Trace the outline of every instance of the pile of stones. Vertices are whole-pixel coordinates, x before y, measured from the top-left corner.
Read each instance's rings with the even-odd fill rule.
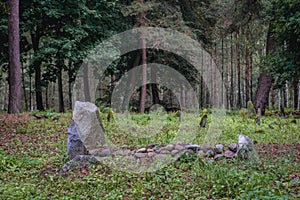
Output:
[[[125,168],[130,163],[138,163],[147,167],[152,164],[159,163],[159,162],[166,163],[175,162],[181,159],[183,155],[187,155],[208,160],[236,159],[253,160],[258,158],[254,146],[253,141],[244,135],[239,135],[238,141],[239,142],[227,145],[219,144],[213,146],[208,144],[199,145],[197,144],[185,144],[181,142],[166,145],[154,144],[141,148],[136,149],[125,146],[121,147],[107,146],[105,145],[103,128],[99,116],[97,107],[92,104],[85,102],[76,102],[75,107],[75,112],[73,114],[73,120],[70,125],[68,131],[68,149],[67,153],[71,159],[61,170],[62,172],[66,172],[79,165],[89,165],[93,163],[97,163],[102,162],[106,164],[110,162],[120,161]]]

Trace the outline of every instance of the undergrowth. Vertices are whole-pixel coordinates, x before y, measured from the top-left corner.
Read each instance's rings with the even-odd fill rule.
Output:
[[[299,161],[288,155],[276,158],[261,157],[260,164],[255,163],[224,160],[216,162],[212,161],[207,162],[201,159],[186,158],[164,167],[154,173],[131,173],[109,168],[102,164],[82,169],[66,174],[59,174],[58,170],[69,160],[66,154],[67,128],[71,119],[71,113],[59,114],[53,112],[45,113],[36,112],[31,114],[25,113],[18,115],[9,115],[2,113],[0,117],[0,172],[0,199],[300,199],[300,168]],[[291,144],[300,142],[299,119],[295,123],[290,119],[283,119],[278,116],[262,117],[261,126],[257,126],[254,119],[241,117],[236,114],[225,116],[223,130],[217,142],[224,144],[236,143],[239,134],[244,134],[261,144],[274,143]],[[131,119],[137,124],[137,130],[144,131],[146,126],[153,129],[154,135],[139,140],[133,133],[132,127],[124,128],[123,121],[107,122],[105,113],[101,113],[101,118],[106,130],[106,137],[116,145],[128,145],[137,147],[152,143],[167,144],[175,137],[180,127],[179,118],[174,114],[161,115],[156,118],[147,114],[141,115],[132,115]],[[200,144],[208,130],[212,120],[209,115],[206,128],[195,126],[193,142]],[[161,127],[156,129],[151,124],[152,118]],[[33,114],[50,116],[42,119],[36,119]]]

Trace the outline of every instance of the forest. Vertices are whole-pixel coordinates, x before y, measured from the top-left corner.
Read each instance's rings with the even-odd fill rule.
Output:
[[[300,199],[300,128],[300,2],[296,0],[104,0],[88,1],[84,0],[2,0],[0,4],[0,169],[0,199],[72,199],[76,198],[107,199]],[[217,146],[212,148],[216,155],[194,156],[186,155],[180,160],[163,167],[152,173],[132,173],[101,164],[90,166],[84,164],[67,173],[61,173],[62,166],[71,159],[66,153],[71,124],[74,120],[74,106],[77,101],[91,102],[97,106],[99,116],[105,130],[105,136],[114,145],[131,151],[140,156],[139,151],[145,147],[147,155],[157,148],[165,148],[183,143],[187,145],[201,144],[232,146],[241,134],[248,135],[260,158],[259,162],[234,159],[223,150],[224,158],[217,161]],[[189,140],[176,141],[180,134],[188,134]],[[128,110],[133,127],[123,118]],[[208,134],[213,140],[206,140]]]
[[[143,26],[170,28],[185,34],[200,43],[206,56],[213,61],[202,64],[202,68],[210,68],[211,63],[216,63],[217,69],[220,73],[225,88],[222,92],[226,99],[223,103],[227,109],[239,109],[247,106],[247,101],[252,101],[256,109],[261,106],[262,112],[267,107],[273,109],[282,107],[287,108],[299,109],[299,3],[295,1],[264,1],[248,0],[245,1],[152,1],[143,2],[137,1],[98,1],[89,2],[81,1],[60,3],[55,1],[25,1],[20,3],[19,16],[12,15],[8,18],[10,9],[8,2],[1,2],[1,65],[0,71],[1,79],[1,97],[0,102],[1,110],[7,110],[11,112],[52,109],[61,112],[72,108],[72,92],[77,72],[87,55],[99,44],[114,35],[124,31]],[[111,64],[100,76],[98,85],[99,91],[96,98],[102,106],[110,106],[110,99],[113,89],[124,73],[143,63],[160,63],[172,67],[185,77],[196,91],[200,108],[211,106],[211,97],[204,79],[191,64],[173,53],[155,49],[146,48],[144,62],[142,58],[143,53],[142,49],[126,53]],[[136,91],[140,97],[132,98],[131,107],[136,107],[138,111],[145,111],[139,107],[146,102],[146,108],[153,104],[161,103],[166,107],[177,107],[170,104],[167,99],[177,100],[166,87],[159,88],[158,84],[147,84],[146,89]],[[19,35],[9,37],[10,25],[12,33],[17,34],[12,25],[19,22]],[[20,40],[15,48],[12,43],[14,38]],[[181,96],[185,99],[187,91],[183,90]],[[140,103],[142,95],[148,96]]]

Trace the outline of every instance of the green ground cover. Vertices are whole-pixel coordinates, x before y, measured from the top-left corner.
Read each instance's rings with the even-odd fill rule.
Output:
[[[187,158],[167,166],[153,173],[133,173],[125,172],[102,165],[79,169],[67,174],[61,174],[57,172],[68,160],[66,154],[67,128],[71,119],[71,113],[61,114],[50,112],[39,113],[35,112],[16,115],[0,114],[0,199],[300,199],[300,175],[300,121],[291,117],[287,119],[283,119],[275,115],[261,118],[261,126],[256,126],[254,118],[242,117],[237,113],[228,113],[224,121],[224,126],[218,142],[225,144],[236,143],[238,135],[242,133],[257,141],[256,147],[261,159],[260,164],[224,160],[217,162],[191,158]],[[106,130],[107,137],[117,145],[129,144],[135,147],[139,147],[152,142],[163,144],[167,144],[176,132],[180,123],[175,114],[169,114],[163,127],[154,137],[143,140],[134,138],[130,134],[132,130],[121,128],[119,122],[107,123],[106,114],[102,112],[101,117]],[[194,142],[200,144],[212,120],[209,116],[207,128],[196,127],[195,131],[196,136]],[[149,114],[132,115],[132,119],[142,127],[149,123]],[[37,119],[33,115],[48,117]]]

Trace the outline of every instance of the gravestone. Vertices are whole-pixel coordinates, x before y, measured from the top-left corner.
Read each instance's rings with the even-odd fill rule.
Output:
[[[73,159],[76,155],[87,155],[89,151],[96,149],[105,144],[104,129],[100,120],[98,109],[95,105],[89,102],[84,102],[76,101],[73,113],[73,119],[69,127],[68,132],[69,136],[68,137],[68,149],[67,154]]]

